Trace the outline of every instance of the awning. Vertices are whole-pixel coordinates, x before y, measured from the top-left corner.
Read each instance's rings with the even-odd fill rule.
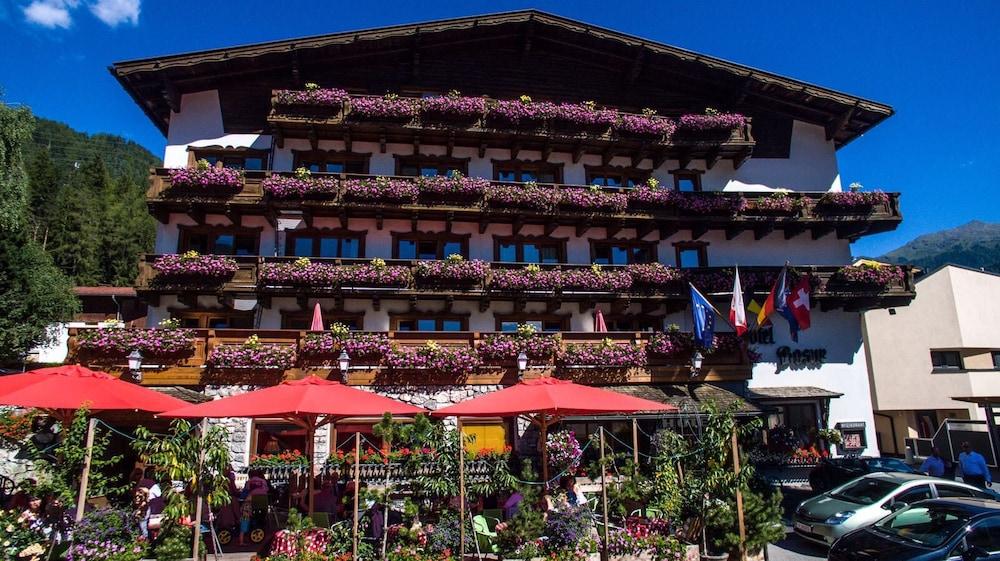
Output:
[[[757,416],[762,413],[761,409],[744,399],[736,393],[708,383],[694,383],[690,384],[623,385],[617,386],[607,386],[606,389],[631,396],[676,406],[679,411],[667,413],[648,413],[657,417],[696,414],[701,412],[703,404],[707,402],[713,402],[722,407],[728,407],[735,403],[737,404],[736,415],[741,416]]]
[[[810,386],[787,386],[785,387],[763,387],[749,388],[747,396],[749,399],[757,401],[772,401],[802,399],[828,399],[841,397],[843,394],[821,388]]]
[[[952,397],[953,400],[963,402],[972,403],[982,407],[991,406],[996,407],[1000,407],[1000,396],[973,396],[969,397]]]

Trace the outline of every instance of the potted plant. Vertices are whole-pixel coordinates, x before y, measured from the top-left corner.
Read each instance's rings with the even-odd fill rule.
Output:
[[[555,106],[550,120],[556,128],[573,133],[582,132],[593,134],[604,134],[614,125],[618,123],[618,113],[617,109],[599,108],[594,101],[587,101],[580,103],[561,103]]]
[[[237,262],[230,257],[215,255],[202,255],[192,250],[180,255],[173,254],[161,256],[154,261],[151,266],[157,273],[152,282],[158,286],[173,285],[218,286],[231,279],[239,269]]]
[[[391,350],[386,359],[386,364],[392,368],[408,370],[429,370],[443,372],[463,376],[473,373],[480,365],[480,359],[473,349],[466,347],[441,346],[432,340],[428,340],[425,344],[418,346],[397,346]]]
[[[515,333],[511,334],[491,334],[484,337],[476,348],[478,355],[484,364],[508,366],[514,364],[520,353],[525,353],[530,365],[540,365],[549,364],[558,352],[560,343],[559,335],[538,334],[532,324],[519,324]]]
[[[468,204],[481,202],[492,184],[488,179],[467,177],[458,172],[454,172],[451,176],[418,177],[416,181],[420,199],[423,202],[432,204],[449,203],[460,203]]]
[[[564,188],[560,190],[560,206],[569,210],[576,210],[597,213],[604,213],[619,214],[625,211],[628,204],[628,196],[624,193],[604,191],[600,186],[593,185],[587,188]]]
[[[875,207],[889,205],[889,195],[879,190],[871,191],[862,191],[863,187],[859,182],[851,183],[847,192],[829,192],[823,195],[817,203],[815,208],[817,212],[828,214],[869,214],[874,211]]]
[[[596,344],[569,344],[559,357],[559,364],[565,368],[582,367],[621,368],[644,367],[647,361],[645,348],[634,344],[618,344],[608,337]]]
[[[423,122],[439,122],[451,124],[471,124],[482,118],[486,111],[486,97],[472,97],[462,96],[458,90],[451,90],[447,95],[426,97],[420,100],[420,114]]]
[[[605,292],[624,293],[630,291],[632,284],[632,278],[627,270],[605,270],[600,264],[593,264],[588,268],[579,268],[562,271],[561,280],[562,290],[578,292]]]
[[[487,104],[486,121],[487,125],[493,128],[510,129],[534,129],[543,126],[547,120],[554,115],[556,106],[549,102],[536,102],[526,95],[522,95],[518,100],[497,100]]]
[[[503,210],[525,210],[546,213],[553,212],[561,200],[561,191],[557,188],[549,186],[541,186],[532,181],[521,184],[494,184],[488,191],[486,195],[486,203],[489,209],[494,211]]]
[[[499,292],[518,292],[555,291],[562,287],[562,272],[557,270],[544,270],[536,264],[530,264],[521,269],[496,269],[492,271],[489,284],[491,290]]]
[[[414,180],[406,179],[398,179],[380,176],[373,179],[350,179],[342,182],[343,198],[348,201],[371,204],[415,204],[419,193],[419,188]]]
[[[862,262],[856,265],[850,265],[842,267],[835,272],[828,284],[841,285],[861,289],[884,291],[894,285],[902,283],[905,278],[905,273],[901,267],[888,264]]]
[[[338,183],[336,179],[321,177],[313,177],[309,169],[304,167],[296,168],[293,176],[277,175],[272,175],[264,179],[261,184],[263,192],[272,198],[277,200],[300,199],[329,199],[336,196]]]
[[[779,193],[770,194],[747,199],[746,203],[741,212],[748,215],[782,216],[798,214],[803,207],[801,198],[794,198],[785,192],[777,192]]]
[[[275,104],[287,108],[307,108],[311,109],[320,108],[335,112],[341,110],[350,98],[349,94],[344,90],[336,88],[323,88],[315,83],[306,83],[303,90],[276,90],[275,95]]]
[[[193,329],[182,329],[178,320],[165,318],[156,329],[136,329],[121,327],[104,327],[79,331],[77,339],[79,353],[90,358],[116,360],[125,358],[133,349],[141,352],[144,358],[175,359],[190,355],[194,349],[195,333]]]
[[[694,139],[724,141],[730,138],[733,130],[743,127],[746,123],[746,117],[740,114],[721,112],[712,108],[706,108],[704,114],[686,114],[679,117],[675,136]]]
[[[453,254],[441,261],[420,261],[414,267],[412,272],[415,283],[418,288],[436,287],[454,287],[464,289],[469,289],[484,284],[490,269],[489,263],[478,260],[466,260],[459,254]]]
[[[294,365],[296,357],[295,348],[287,345],[271,344],[262,343],[255,333],[241,344],[228,344],[216,346],[210,353],[206,361],[209,367],[219,369],[245,369],[286,370]]]
[[[241,191],[244,184],[244,174],[243,170],[210,165],[208,161],[200,158],[193,167],[169,169],[168,173],[170,180],[170,185],[167,195],[231,196]]]
[[[401,97],[395,94],[387,94],[381,97],[373,96],[358,96],[351,99],[348,116],[351,120],[358,121],[393,122],[407,122],[413,119],[417,113],[418,105],[417,100]]]
[[[640,114],[621,113],[618,121],[615,125],[614,129],[620,136],[633,137],[652,140],[666,140],[672,136],[676,128],[676,123],[671,119],[657,115],[655,110],[647,108]]]

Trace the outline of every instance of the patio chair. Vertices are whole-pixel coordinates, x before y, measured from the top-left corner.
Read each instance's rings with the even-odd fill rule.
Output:
[[[479,513],[472,518],[473,528],[479,549],[484,552],[495,553],[499,553],[499,548],[496,542],[497,534],[495,530],[496,526],[499,522],[499,519],[493,518],[489,518]]]

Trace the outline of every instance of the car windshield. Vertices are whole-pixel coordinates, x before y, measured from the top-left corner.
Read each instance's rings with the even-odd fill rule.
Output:
[[[886,480],[870,477],[864,477],[850,482],[830,492],[830,496],[839,500],[865,505],[869,505],[881,500],[897,488],[897,484]]]
[[[918,544],[927,547],[937,547],[945,542],[958,531],[969,523],[970,516],[968,512],[952,505],[916,505],[904,509],[878,522],[874,527],[876,531],[892,535]]]

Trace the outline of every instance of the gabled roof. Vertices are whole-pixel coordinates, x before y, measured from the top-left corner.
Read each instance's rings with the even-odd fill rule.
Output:
[[[534,48],[560,48],[579,64],[601,65],[621,71],[623,83],[629,84],[667,77],[690,93],[701,91],[720,109],[757,108],[826,127],[828,137],[841,147],[894,113],[888,105],[728,61],[536,10],[517,11],[352,31],[119,62],[108,68],[162,132],[166,131],[170,109],[179,109],[179,94],[208,88],[214,80],[226,80],[254,76],[257,84],[270,72],[286,83],[274,87],[302,87],[310,57],[323,57],[324,61],[372,56],[376,52],[408,55],[417,66],[420,51],[448,44],[449,53],[459,52],[462,43],[486,49],[486,38],[518,43],[525,54]]]

